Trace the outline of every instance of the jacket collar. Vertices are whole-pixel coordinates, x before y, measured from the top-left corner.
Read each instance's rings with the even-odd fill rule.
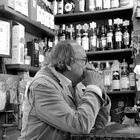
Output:
[[[65,92],[65,93],[62,94],[66,94],[64,96],[68,95],[69,96],[72,98],[73,98],[72,94],[70,93],[72,92],[70,92],[68,87],[71,86],[72,88],[72,84],[71,80],[70,80],[62,74],[59,72],[55,70],[55,68],[50,65],[49,66],[42,68],[41,73],[44,73],[45,74],[49,72],[49,75],[53,75],[51,77],[58,82],[58,84],[62,87]]]

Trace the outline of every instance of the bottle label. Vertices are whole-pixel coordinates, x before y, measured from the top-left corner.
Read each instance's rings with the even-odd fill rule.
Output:
[[[121,76],[120,81],[121,89],[129,89],[129,80],[127,76],[125,75],[123,76]]]
[[[124,43],[124,45],[129,45],[129,33],[125,32],[127,33],[124,33],[123,37]]]
[[[115,34],[116,42],[118,42],[122,41],[122,33],[120,32],[116,32]]]
[[[120,90],[120,80],[113,80],[112,83],[112,89],[115,90]]]
[[[88,36],[87,38],[86,36],[82,38],[82,45],[84,49],[85,50],[87,50],[85,51],[89,50],[89,41]]]
[[[118,71],[114,71],[113,74],[112,87],[113,90],[120,90],[120,76]]]
[[[101,42],[102,48],[106,47],[107,41],[106,43],[106,38],[104,36],[102,39],[101,37]]]
[[[92,36],[91,38],[90,36],[90,45],[94,47],[96,47],[97,43],[97,39],[96,36]]]
[[[129,75],[130,87],[135,87],[135,74],[133,73],[129,73]]]
[[[113,34],[111,33],[107,33],[107,42],[112,42]]]
[[[65,35],[63,35],[60,37],[60,41],[64,41],[66,39]]]

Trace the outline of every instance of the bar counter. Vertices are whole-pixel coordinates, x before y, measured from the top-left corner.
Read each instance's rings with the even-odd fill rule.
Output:
[[[94,129],[88,134],[83,134],[85,135],[81,134],[82,135],[73,134],[71,135],[71,139],[69,140],[140,140],[140,127],[136,126],[132,126],[123,124],[119,124],[115,123],[113,124],[107,125],[104,129],[100,130],[94,130]]]

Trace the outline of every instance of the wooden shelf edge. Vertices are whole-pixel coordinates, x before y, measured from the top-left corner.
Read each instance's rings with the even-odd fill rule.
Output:
[[[129,7],[131,6],[127,7],[122,7],[111,9],[97,11],[89,12],[80,12],[68,14],[56,15],[55,14],[55,18],[67,17],[76,16],[90,15],[98,14],[105,13],[109,13],[119,11],[124,11],[133,9],[133,7]]]
[[[107,94],[109,95],[113,95],[114,94],[115,95],[120,94],[118,95],[123,94],[135,94],[136,92],[136,90],[125,90],[123,91],[108,91]]]
[[[103,54],[116,53],[128,52],[132,52],[133,50],[133,48],[127,48],[129,49],[124,49],[112,50],[98,51],[91,51],[87,52],[86,51],[87,55],[98,54]]]
[[[34,67],[29,65],[15,64],[6,64],[6,69],[8,70],[12,70],[23,71],[36,72],[41,68],[38,67]]]

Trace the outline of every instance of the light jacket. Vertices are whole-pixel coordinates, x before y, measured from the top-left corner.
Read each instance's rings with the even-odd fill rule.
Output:
[[[95,122],[97,118],[96,118],[101,109],[102,109],[101,104],[103,106],[105,99],[101,99],[91,88],[86,88],[84,92],[79,88],[75,88],[76,95],[74,99],[66,83],[58,74],[53,68],[49,67],[43,67],[36,75],[33,79],[28,87],[26,95],[26,99],[24,104],[24,108],[22,121],[22,125],[21,136],[17,140],[70,140],[70,133],[79,134],[85,134],[89,133],[94,126],[94,123],[98,128],[98,121],[96,124]],[[101,114],[99,117],[100,125],[105,125],[108,119],[109,112],[110,108],[110,105],[103,111],[108,113],[104,115],[107,115],[102,119]]]

